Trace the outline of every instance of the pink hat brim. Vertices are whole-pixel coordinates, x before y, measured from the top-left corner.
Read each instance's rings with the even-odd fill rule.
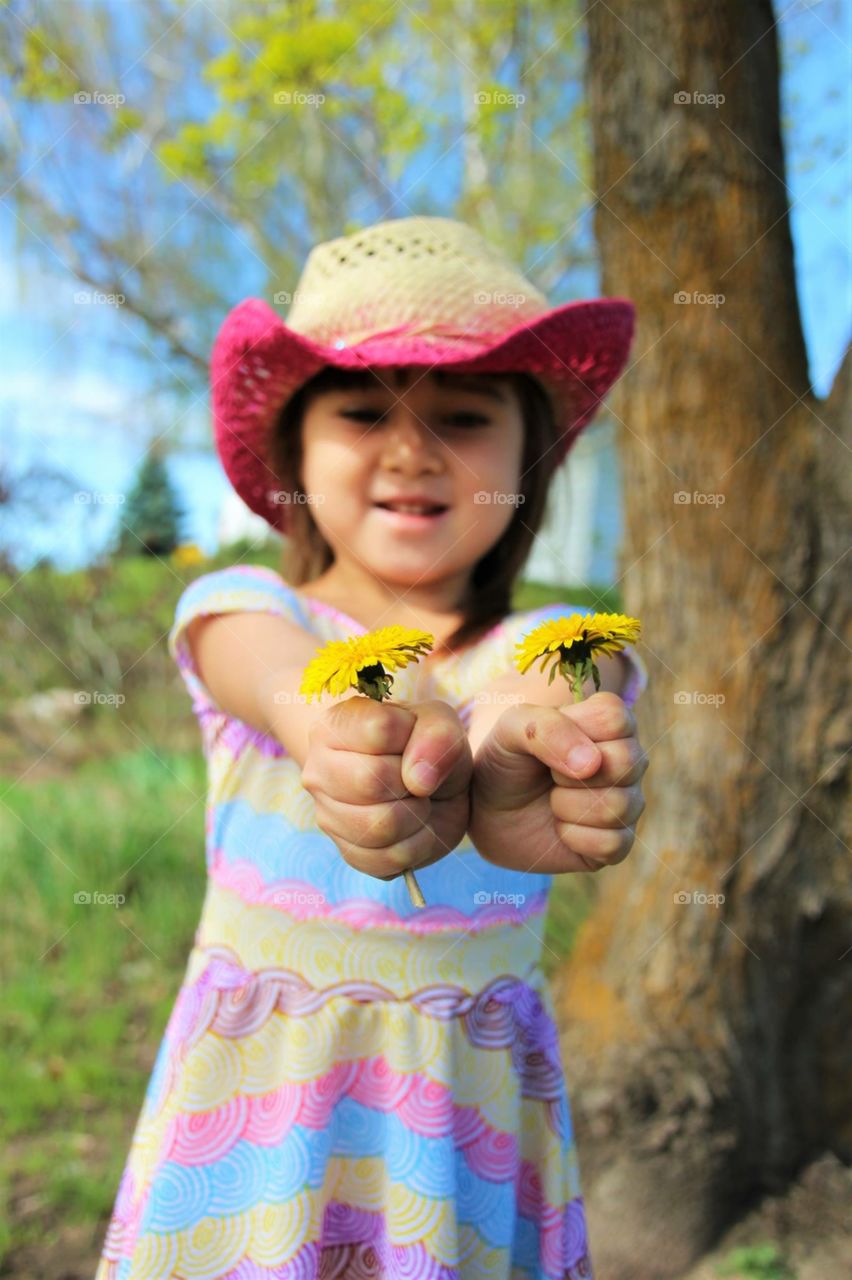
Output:
[[[275,500],[280,482],[268,462],[268,433],[285,402],[326,364],[344,368],[399,365],[450,366],[459,372],[527,372],[541,381],[552,398],[561,435],[557,462],[561,462],[625,366],[634,334],[635,304],[621,297],[575,301],[558,307],[531,322],[523,323],[486,349],[462,358],[458,344],[428,342],[416,335],[371,339],[352,347],[339,348],[316,343],[292,330],[266,301],[249,297],[229,311],[215,339],[210,360],[211,402],[215,446],[230,482],[246,504],[281,533],[286,533],[288,504]]]

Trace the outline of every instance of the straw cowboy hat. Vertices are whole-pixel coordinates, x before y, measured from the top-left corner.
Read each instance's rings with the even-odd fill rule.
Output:
[[[307,259],[285,322],[265,301],[251,296],[234,307],[222,323],[213,345],[210,374],[215,444],[227,476],[244,502],[278,531],[286,533],[288,504],[280,501],[277,478],[268,463],[268,437],[281,408],[300,387],[326,365],[350,368],[399,365],[448,366],[459,372],[525,371],[535,377],[550,395],[561,436],[556,459],[561,462],[625,365],[633,337],[635,308],[627,298],[602,298],[576,301],[554,308],[506,257],[468,225],[443,217],[412,216],[383,222],[315,246]]]

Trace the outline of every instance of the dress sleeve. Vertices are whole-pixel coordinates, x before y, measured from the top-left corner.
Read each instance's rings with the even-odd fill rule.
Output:
[[[596,611],[591,606],[567,602],[555,602],[517,614],[517,621],[510,629],[512,640],[516,642],[544,621],[575,613],[585,616]],[[643,659],[639,655],[634,646],[627,644],[621,652],[628,665],[627,680],[620,696],[627,706],[633,706],[648,685],[648,671]],[[514,642],[512,646],[512,658],[514,655]]]
[[[197,617],[230,613],[255,612],[271,613],[294,620],[309,630],[309,625],[297,595],[275,572],[262,566],[236,566],[201,575],[186,588],[178,601],[173,624],[168,636],[167,647],[178,668],[192,699],[192,708],[201,723],[206,750],[211,745],[221,724],[230,717],[217,703],[202,679],[189,646],[187,634],[189,625]]]

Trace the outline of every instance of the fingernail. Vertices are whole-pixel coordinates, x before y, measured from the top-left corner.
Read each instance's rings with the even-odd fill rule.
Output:
[[[424,761],[418,761],[411,767],[411,776],[420,788],[429,788],[434,786],[438,778],[438,773],[434,766]]]
[[[588,746],[579,746],[572,749],[567,756],[567,763],[570,768],[576,770],[582,770],[594,762],[597,758],[594,749]]]

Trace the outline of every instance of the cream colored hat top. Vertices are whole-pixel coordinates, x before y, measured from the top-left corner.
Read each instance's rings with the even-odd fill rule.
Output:
[[[317,245],[308,256],[287,319],[288,328],[321,344],[348,347],[391,331],[438,337],[480,351],[482,341],[493,343],[524,322],[536,319],[551,310],[547,300],[498,249],[488,243],[470,226],[447,218],[422,216],[396,220]]]

